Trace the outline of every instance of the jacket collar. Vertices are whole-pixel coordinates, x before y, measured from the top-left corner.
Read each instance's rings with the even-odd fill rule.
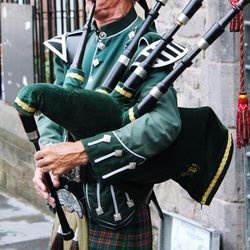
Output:
[[[134,8],[132,8],[126,15],[119,19],[113,22],[103,26],[100,28],[96,30],[98,35],[105,33],[107,38],[108,37],[113,36],[122,31],[125,29],[137,19],[137,14]]]

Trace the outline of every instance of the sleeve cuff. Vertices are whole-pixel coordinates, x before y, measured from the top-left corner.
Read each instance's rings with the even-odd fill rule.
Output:
[[[137,166],[144,162],[146,159],[145,157],[137,154],[127,147],[117,135],[114,131],[112,132],[108,132],[102,133],[90,138],[82,139],[83,144],[90,161],[92,169],[94,172],[97,178],[102,179],[107,179],[125,171],[131,171],[135,170]]]

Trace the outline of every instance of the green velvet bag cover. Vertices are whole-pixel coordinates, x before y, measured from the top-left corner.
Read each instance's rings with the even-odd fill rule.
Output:
[[[193,199],[202,204],[209,205],[224,177],[230,164],[234,147],[232,137],[228,130],[220,121],[214,112],[210,107],[201,107],[199,108],[179,108],[182,124],[182,128],[180,133],[174,143],[168,148],[156,156],[148,160],[133,170],[129,170],[114,177],[113,182],[118,184],[128,180],[138,183],[159,183],[171,179],[175,181],[185,189]],[[122,188],[127,189],[128,185]]]
[[[28,116],[33,115],[35,112],[40,111],[50,119],[59,124],[71,133],[75,139],[80,139],[89,137],[101,132],[109,131],[121,127],[122,123],[122,116],[123,112],[119,104],[113,99],[107,95],[90,90],[71,88],[65,88],[51,84],[40,83],[27,86],[21,89],[13,104],[17,111]]]

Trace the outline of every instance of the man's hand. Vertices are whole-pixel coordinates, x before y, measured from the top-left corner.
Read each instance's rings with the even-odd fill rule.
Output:
[[[41,169],[40,168],[36,168],[33,179],[34,186],[37,193],[41,198],[45,200],[54,208],[56,207],[55,201],[53,197],[50,196],[48,188],[46,184],[45,175],[45,173],[41,171]],[[59,176],[56,176],[50,173],[50,176],[54,187],[59,187],[60,183],[59,182]]]
[[[86,153],[83,145],[80,140],[76,142],[66,142],[55,144],[50,144],[44,147],[39,151],[35,153],[34,158],[36,162],[36,167],[40,168],[41,172],[49,172],[56,176],[60,176],[69,171],[75,167],[82,164],[87,164],[88,160],[88,157]]]

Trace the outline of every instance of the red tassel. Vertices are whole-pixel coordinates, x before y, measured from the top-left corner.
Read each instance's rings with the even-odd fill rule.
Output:
[[[250,120],[249,107],[248,98],[246,92],[241,92],[239,95],[238,103],[237,120],[236,128],[237,144],[238,148],[240,148],[249,144],[250,130]]]
[[[240,25],[241,23],[240,16],[239,14],[235,16],[230,22],[230,32],[239,32],[240,30]],[[236,8],[238,7],[235,7],[235,3],[236,3],[240,0],[229,0],[231,4],[232,8]]]

